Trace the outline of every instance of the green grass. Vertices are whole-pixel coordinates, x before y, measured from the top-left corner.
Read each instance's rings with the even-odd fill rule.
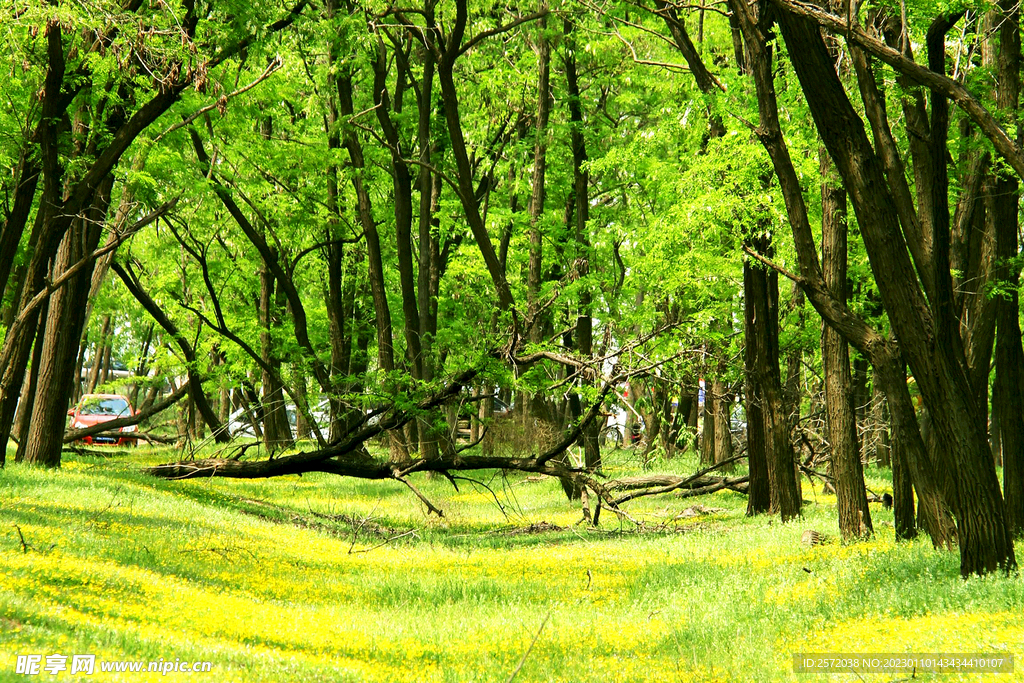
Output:
[[[808,527],[836,536],[834,499],[804,484],[805,516],[794,524],[744,516],[746,497],[728,491],[693,500],[666,495],[634,501],[627,510],[646,525],[644,532],[604,511],[599,531],[580,525],[581,510],[565,501],[557,482],[491,472],[476,475],[490,488],[464,481],[456,492],[445,478],[415,477],[414,484],[446,514],[427,517],[420,502],[401,483],[355,481],[322,474],[257,481],[217,480],[166,482],[138,474],[139,465],[174,460],[173,452],[139,449],[101,459],[66,455],[63,469],[51,472],[9,463],[0,479],[0,681],[35,679],[14,674],[17,654],[96,654],[99,660],[209,660],[214,670],[207,674],[142,674],[141,679],[241,681],[507,681],[537,635],[517,681],[676,681],[894,680],[895,674],[797,675],[791,667],[796,652],[1012,652],[1024,656],[1024,582],[1018,576],[960,580],[957,555],[933,550],[927,540],[895,544],[890,514],[873,505],[876,534],[869,542],[803,547],[799,537]],[[627,450],[610,454],[607,475],[637,474],[636,457]],[[1013,675],[918,675],[918,680],[1014,680]],[[658,471],[693,472],[695,461],[684,458],[655,464]],[[884,473],[868,468],[869,486],[878,493],[892,488]],[[721,510],[694,518],[678,518],[680,512],[696,503]],[[140,674],[97,674],[85,679],[138,680]]]

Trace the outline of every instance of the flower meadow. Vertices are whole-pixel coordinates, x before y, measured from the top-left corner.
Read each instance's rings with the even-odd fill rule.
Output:
[[[949,653],[1008,652],[1024,658],[1024,582],[1018,575],[961,580],[956,555],[933,550],[927,539],[895,543],[889,513],[874,509],[876,534],[868,541],[846,545],[836,541],[834,500],[805,486],[805,517],[796,523],[745,517],[745,496],[727,491],[695,500],[666,496],[635,501],[628,509],[643,529],[604,512],[598,530],[580,524],[580,508],[564,500],[556,481],[489,472],[477,483],[418,478],[414,484],[446,514],[427,517],[421,503],[401,484],[312,475],[257,481],[159,481],[138,473],[140,464],[174,459],[173,453],[139,451],[101,459],[67,454],[63,468],[52,472],[9,463],[0,478],[0,680],[403,681],[709,681],[896,680],[897,674],[794,674],[794,653]],[[95,654],[98,660],[210,661],[211,673],[96,673],[86,676],[16,673],[17,655]],[[1024,680],[1024,660],[1015,674],[917,674],[916,680]],[[799,538],[810,527],[834,538],[810,549]],[[884,473],[871,470],[873,489],[886,490]],[[658,467],[685,471],[694,464],[676,460]],[[679,514],[696,503],[705,506],[696,516]]]

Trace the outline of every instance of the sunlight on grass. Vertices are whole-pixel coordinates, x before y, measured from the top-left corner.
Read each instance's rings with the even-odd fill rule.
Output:
[[[0,639],[7,656],[0,664],[0,681],[13,676],[16,654],[91,653],[108,660],[211,660],[217,681],[506,681],[548,617],[517,681],[767,681],[808,679],[791,672],[794,652],[1011,652],[1024,641],[1024,588],[1019,578],[958,579],[956,556],[935,552],[925,540],[896,544],[887,513],[875,509],[877,534],[867,542],[803,547],[799,537],[806,527],[835,535],[834,509],[818,494],[799,523],[783,525],[769,518],[745,518],[745,497],[726,491],[698,500],[714,513],[679,519],[679,512],[699,501],[668,496],[636,501],[629,511],[648,525],[644,534],[605,511],[599,531],[580,526],[580,505],[566,503],[557,482],[495,473],[478,474],[479,483],[420,477],[415,483],[446,515],[426,518],[422,506],[402,484],[310,475],[266,481],[198,480],[168,483],[139,475],[139,462],[170,458],[141,451],[108,459],[68,458],[60,472],[10,465],[0,473]],[[664,468],[692,472],[693,463],[674,461]],[[885,490],[884,476],[872,471],[869,485]],[[892,680],[892,676],[864,675],[865,680]]]

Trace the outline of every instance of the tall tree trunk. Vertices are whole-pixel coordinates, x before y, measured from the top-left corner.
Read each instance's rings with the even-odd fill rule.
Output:
[[[361,411],[343,401],[340,396],[346,391],[352,347],[351,341],[356,331],[351,328],[355,287],[355,272],[347,272],[344,233],[342,229],[338,164],[331,163],[327,168],[327,189],[326,206],[328,215],[324,255],[327,272],[326,308],[330,343],[330,389],[329,393],[330,419],[327,442],[334,444],[342,439],[356,420],[361,419]],[[328,147],[334,159],[342,147],[339,126],[338,102],[332,95],[338,88],[338,73],[332,69],[327,74],[328,94],[326,101],[325,131]],[[332,41],[330,48],[330,63],[337,64],[339,48],[337,41]],[[334,0],[327,0],[328,16],[333,16],[336,8]],[[351,254],[348,258],[350,266],[356,259]]]
[[[344,145],[348,152],[355,172],[352,176],[352,182],[356,193],[359,219],[366,243],[369,282],[375,315],[377,336],[378,363],[381,371],[386,375],[396,370],[393,343],[393,329],[384,273],[381,243],[373,213],[370,195],[362,176],[365,166],[362,147],[354,130],[347,130],[343,138]],[[347,73],[338,79],[339,114],[343,117],[351,117],[354,113],[351,73]],[[407,456],[406,444],[396,435],[391,433],[389,446],[393,453],[401,457]]]
[[[32,348],[31,362],[22,389],[19,406],[13,430],[17,437],[18,443],[16,453],[16,462],[23,462],[27,452],[29,430],[32,422],[32,413],[38,381],[38,377],[46,331],[46,323],[49,307],[49,302],[40,307],[39,321],[35,342]]]
[[[25,456],[25,462],[50,467],[59,467],[69,398],[75,381],[74,370],[84,323],[85,307],[93,268],[86,267],[73,277],[71,282],[51,294],[31,422]],[[113,184],[113,176],[108,176],[98,189],[95,199],[87,214],[75,220],[61,244],[55,262],[54,275],[61,274],[97,247],[105,220]]]
[[[746,271],[744,297],[747,338],[744,342],[752,347],[751,365],[748,369],[748,402],[757,403],[763,425],[764,453],[769,485],[770,511],[780,515],[784,522],[800,515],[801,501],[795,476],[794,455],[789,438],[788,421],[783,411],[783,391],[780,375],[778,333],[778,276],[776,272],[747,263],[750,278],[748,290]],[[771,238],[766,230],[760,230],[758,235],[748,239],[748,246],[767,257],[771,256]]]
[[[589,230],[589,172],[587,168],[588,158],[584,133],[584,121],[576,57],[575,25],[570,19],[564,19],[563,26],[564,34],[569,38],[571,47],[567,52],[566,67],[571,129],[570,136],[573,158],[573,191],[575,226],[575,237],[577,252],[575,276],[584,280],[589,277],[591,248]],[[579,311],[576,322],[576,347],[581,357],[587,359],[592,358],[594,351],[593,328],[593,296],[589,285],[584,281],[579,300]],[[602,425],[595,419],[584,429],[581,437],[584,450],[584,461],[588,469],[595,470],[601,467],[601,458],[599,436]]]
[[[272,373],[266,369],[262,369],[263,440],[267,449],[272,452],[292,447],[291,432],[286,409],[283,387],[280,381],[282,365],[275,348],[274,332],[279,323],[275,282],[274,276],[266,266],[260,270],[260,289],[259,310],[261,354],[266,365],[276,371]]]
[[[1024,535],[1024,385],[1024,352],[1021,339],[1019,290],[1020,266],[1011,262],[1018,255],[1018,224],[1019,184],[1017,177],[1007,174],[997,177],[993,194],[997,265],[1001,291],[996,301],[997,332],[995,356],[995,381],[993,391],[993,413],[998,403],[998,435],[1003,467],[1003,485],[1008,526],[1012,535],[1019,537]],[[1020,52],[1021,48],[1019,3],[1001,0],[993,14],[998,23],[999,48],[997,102],[1000,109],[1010,111],[1014,123],[1019,127]]]
[[[548,135],[547,127],[551,109],[550,78],[550,50],[546,36],[547,18],[543,17],[539,22],[535,41],[538,69],[537,107],[536,113],[532,183],[532,191],[529,207],[530,225],[527,287],[528,305],[528,316],[531,321],[530,342],[541,343],[544,328],[537,319],[540,307],[540,290],[543,277],[543,238],[540,224],[545,208]],[[546,10],[546,3],[542,1],[539,9]]]
[[[452,154],[455,164],[459,198],[468,224],[483,258],[496,292],[500,311],[508,311],[514,304],[514,299],[503,268],[494,250],[487,227],[476,201],[473,183],[473,169],[464,135],[454,74],[455,63],[462,53],[462,43],[469,18],[468,0],[456,0],[455,18],[440,56],[437,67],[438,80]],[[428,31],[428,40],[433,41],[433,34]],[[441,29],[435,27],[439,35]]]
[[[838,521],[842,538],[847,539],[871,534],[872,526],[866,495],[857,434],[856,411],[847,342],[839,332],[824,323],[822,333],[822,351],[827,419],[832,468],[837,496]],[[830,176],[833,170],[826,151],[822,148],[819,153],[822,181],[822,265],[826,285],[838,302],[847,303],[847,245],[846,194]]]
[[[749,470],[749,483],[747,516],[770,512],[771,500],[768,470],[769,444],[765,426],[762,384],[757,368],[761,355],[766,352],[763,348],[765,334],[761,328],[768,324],[760,316],[755,301],[766,297],[767,277],[764,270],[753,265],[748,257],[743,264],[744,306],[744,341],[745,402],[747,422],[747,447]]]
[[[425,50],[423,57],[422,72],[419,91],[417,136],[420,164],[416,185],[419,193],[418,240],[417,307],[419,315],[419,337],[421,350],[420,367],[422,381],[430,382],[434,379],[435,367],[433,340],[437,332],[437,298],[433,289],[435,275],[439,280],[441,272],[439,238],[432,228],[439,205],[441,189],[440,174],[432,172],[433,157],[440,145],[436,142],[433,130],[443,124],[433,118],[434,107],[433,88],[436,66],[434,53]],[[439,454],[439,435],[433,432],[432,421],[424,420],[419,423],[420,449],[421,456],[427,460]]]
[[[37,211],[30,240],[35,247],[24,278],[20,300],[15,305],[18,316],[7,329],[0,357],[4,360],[0,365],[0,440],[0,465],[5,461],[6,447],[17,412],[21,412],[25,419],[30,421],[32,405],[19,404],[26,372],[33,350],[33,340],[44,333],[46,316],[40,307],[30,310],[25,310],[33,297],[45,287],[50,261],[56,254],[61,238],[47,217],[52,212],[58,211],[59,187],[54,190],[43,190],[44,201]],[[16,326],[18,318],[22,323]]]
[[[732,401],[726,384],[719,376],[712,382],[712,393],[715,406],[714,416],[715,426],[715,434],[714,461],[717,465],[733,457],[733,448],[730,424]],[[731,472],[734,468],[733,464],[722,466],[721,470]],[[725,370],[720,368],[720,372]]]
[[[0,293],[5,293],[11,289],[10,276],[21,240],[31,212],[39,182],[41,168],[30,147],[27,143],[21,153],[18,164],[14,171],[14,199],[9,212],[5,212],[4,219],[0,226]],[[17,302],[18,297],[12,297],[12,302]]]

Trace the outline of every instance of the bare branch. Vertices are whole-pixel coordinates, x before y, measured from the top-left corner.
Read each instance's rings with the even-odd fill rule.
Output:
[[[250,90],[268,78],[283,66],[283,62],[280,57],[275,57],[262,74],[249,84],[232,92],[222,96],[216,102],[201,108],[179,122],[171,126],[155,138],[153,142],[158,142],[167,135],[189,124],[204,114],[215,109],[222,108],[229,100]]]

